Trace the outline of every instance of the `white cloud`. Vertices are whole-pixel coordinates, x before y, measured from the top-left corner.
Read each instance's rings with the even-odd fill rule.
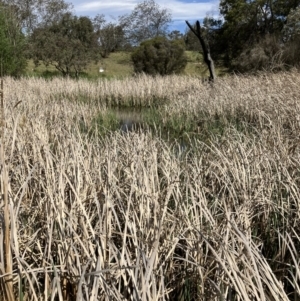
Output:
[[[194,2],[190,3],[186,3],[178,1],[172,0],[174,1],[168,1],[169,5],[168,6],[166,5],[170,10],[172,14],[173,19],[176,20],[189,20],[202,19],[209,13],[214,15],[218,15],[218,6],[219,2],[214,1],[200,2],[198,3]]]
[[[75,5],[75,9],[79,10],[80,11],[92,11],[96,9],[99,10],[104,10],[117,11],[122,9],[127,11],[128,10],[133,9],[136,4],[136,1],[125,1],[127,2],[121,1],[106,1],[108,2],[99,1],[83,2],[83,1],[77,5]]]
[[[172,15],[173,20],[177,21],[186,19],[190,20],[201,19],[205,17],[207,13],[218,15],[218,7],[219,1],[215,0],[204,2],[184,2],[177,0],[157,0],[156,2],[162,7],[169,9]],[[121,15],[127,14],[131,12],[137,4],[142,1],[130,0],[123,1],[117,0],[102,0],[85,2],[83,1],[77,0],[73,2],[76,13],[82,15],[91,15],[102,14],[116,18]]]
[[[108,1],[89,1],[91,2],[79,1],[77,0],[75,4],[73,0],[73,2],[76,13],[81,14],[94,15],[99,14],[103,14],[107,16],[118,17],[119,15],[123,15],[131,12],[134,8],[137,2],[133,0],[129,1],[120,1],[116,0]]]

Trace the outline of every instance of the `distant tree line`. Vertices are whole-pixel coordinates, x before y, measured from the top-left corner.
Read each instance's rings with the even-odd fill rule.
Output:
[[[3,74],[15,76],[20,76],[25,69],[28,59],[32,59],[36,65],[43,63],[47,66],[52,65],[65,76],[78,76],[92,62],[98,62],[101,58],[105,58],[115,51],[133,51],[132,59],[136,72],[144,72],[164,74],[177,73],[184,69],[186,62],[184,50],[202,51],[199,42],[190,29],[183,33],[175,30],[171,32],[167,29],[173,18],[169,10],[161,7],[153,0],[145,0],[136,5],[131,14],[120,16],[116,22],[108,22],[102,13],[93,18],[85,16],[76,16],[72,11],[72,5],[62,0],[0,0],[0,62]],[[211,54],[217,64],[225,65],[231,70],[246,72],[258,70],[280,70],[300,65],[300,0],[220,0],[220,19],[208,16],[201,22],[202,35],[209,45]],[[156,72],[153,67],[157,66]],[[147,60],[154,63],[149,64]]]

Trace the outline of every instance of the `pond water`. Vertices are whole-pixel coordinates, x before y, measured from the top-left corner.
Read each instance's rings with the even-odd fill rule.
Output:
[[[126,108],[113,109],[113,112],[116,116],[119,121],[120,129],[121,131],[126,132],[137,131],[143,129],[151,130],[151,126],[145,121],[145,115],[151,115],[151,109],[147,108],[138,109]],[[171,143],[177,156],[185,152],[189,149],[189,143],[180,137],[175,136],[170,134],[171,129],[159,129],[160,124],[156,124],[156,128],[155,132],[152,128],[152,132],[162,138],[167,142]],[[172,138],[169,137],[172,136]]]
[[[126,132],[134,131],[140,129],[144,126],[145,126],[145,123],[143,119],[143,115],[147,110],[146,108],[142,109],[122,108],[123,109],[117,108],[119,109],[114,109],[113,112],[116,116],[119,121],[121,131]]]

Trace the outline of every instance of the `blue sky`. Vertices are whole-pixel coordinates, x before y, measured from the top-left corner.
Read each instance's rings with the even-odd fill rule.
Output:
[[[172,16],[173,21],[170,27],[170,30],[178,29],[183,32],[186,29],[185,20],[191,21],[191,23],[197,20],[201,20],[208,14],[218,17],[218,12],[219,0],[201,0],[203,1],[195,0],[155,0],[162,8],[168,8]],[[92,17],[98,14],[104,14],[109,21],[116,20],[120,15],[129,14],[140,1],[136,0],[90,0],[86,1],[82,0],[68,0],[73,4],[75,13],[78,15],[83,15]]]

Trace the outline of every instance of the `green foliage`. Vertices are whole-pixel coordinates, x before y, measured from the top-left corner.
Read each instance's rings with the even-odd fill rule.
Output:
[[[8,6],[0,5],[0,64],[2,65],[2,69],[3,75],[20,76],[26,67],[25,48],[26,44],[26,40],[20,29],[17,24],[13,8]]]
[[[286,41],[295,40],[300,38],[300,5],[298,8],[294,9],[292,9],[287,17],[287,21],[283,29],[283,39]]]
[[[244,49],[249,47],[255,41],[259,34],[259,30],[257,17],[256,12],[259,9],[256,5],[256,1],[249,2],[242,0],[235,1],[231,0],[222,0],[220,4],[220,12],[224,17],[225,21],[223,25],[223,31],[222,38],[225,45],[226,62],[230,64],[232,60],[238,57]]]
[[[187,50],[192,51],[199,51],[201,50],[201,46],[199,41],[195,34],[189,29],[188,30],[185,34],[184,39],[186,47]]]
[[[70,13],[65,13],[59,22],[56,22],[51,25],[38,28],[34,31],[31,37],[31,57],[37,66],[41,60],[46,66],[52,65],[65,76],[75,75],[77,77],[87,66],[91,61],[96,61],[100,58],[99,47],[96,34],[91,20],[87,17],[80,17],[74,16]]]
[[[158,37],[144,42],[132,53],[132,59],[134,66],[134,71],[138,73],[142,73],[143,72],[152,75],[160,75],[177,74],[183,71],[187,63],[187,59],[185,55],[185,50],[184,43],[179,40],[175,40],[171,41],[163,37]]]
[[[224,22],[219,32],[218,51],[223,54],[224,61],[228,67],[241,72],[265,69],[274,64],[274,60],[276,61],[275,65],[284,65],[286,62],[278,62],[278,58],[282,59],[281,55],[282,49],[282,43],[289,39],[297,28],[297,22],[299,19],[299,15],[293,11],[300,5],[300,0],[279,0],[275,1],[265,0],[256,0],[252,1],[240,0],[221,0],[220,5],[220,12],[224,19]]]

